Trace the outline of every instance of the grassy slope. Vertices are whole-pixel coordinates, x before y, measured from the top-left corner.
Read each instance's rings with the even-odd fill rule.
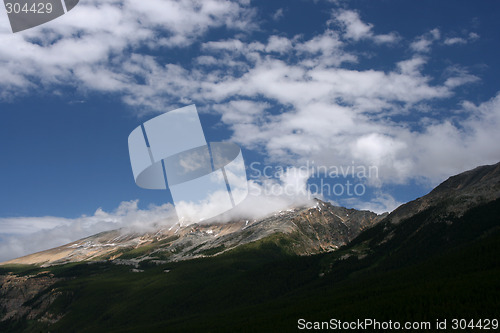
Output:
[[[299,317],[314,321],[336,318],[343,320],[362,318],[375,318],[379,320],[434,320],[445,318],[499,318],[500,301],[500,232],[497,228],[500,204],[497,202],[472,211],[465,217],[458,219],[445,230],[433,230],[441,225],[431,225],[420,234],[412,235],[411,223],[397,228],[391,244],[393,251],[382,246],[360,261],[354,257],[338,261],[339,257],[366,242],[376,243],[381,233],[376,228],[364,234],[351,245],[337,252],[307,257],[294,257],[285,249],[290,240],[276,236],[243,246],[215,257],[157,266],[145,266],[143,273],[132,273],[129,267],[112,265],[107,263],[67,265],[50,269],[58,276],[77,277],[59,283],[58,288],[65,293],[51,306],[52,313],[67,313],[58,323],[50,327],[51,332],[181,332],[193,331],[214,332],[268,332],[296,330]],[[11,331],[39,332],[48,328],[35,321],[10,324]],[[442,245],[440,238],[431,239],[446,232],[449,236],[448,244]],[[422,242],[431,249],[419,251]],[[419,219],[425,219],[431,212],[424,212]],[[321,278],[319,273],[332,270]],[[0,327],[0,331],[8,331],[8,327]]]

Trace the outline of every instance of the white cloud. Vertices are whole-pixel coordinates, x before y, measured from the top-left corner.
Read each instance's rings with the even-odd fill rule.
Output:
[[[307,182],[311,174],[305,170],[298,168],[294,167],[290,167],[284,172],[280,175],[280,179],[283,184],[284,189],[288,195],[294,197],[299,196],[308,197]]]
[[[228,124],[234,124],[261,123],[260,120],[264,118],[264,114],[266,109],[270,108],[270,104],[263,102],[257,102],[246,100],[234,100],[227,103],[214,105],[214,109],[218,112],[222,114],[222,121]]]
[[[357,12],[350,10],[342,10],[334,14],[334,18],[341,23],[345,30],[344,37],[352,39],[356,41],[361,39],[371,37],[373,25],[362,22]]]
[[[27,218],[21,217],[23,218],[1,218],[0,222],[2,234],[30,234],[42,230],[47,229],[51,229],[60,226],[64,226],[70,224],[71,220],[63,218],[57,217],[45,217]]]
[[[423,35],[421,36],[420,36],[410,44],[410,48],[414,51],[420,53],[426,53],[430,52],[433,43],[441,38],[441,33],[439,29],[436,28]]]
[[[465,44],[468,42],[463,38],[458,37],[454,37],[452,38],[448,38],[444,40],[444,44],[449,45],[461,44]]]
[[[264,105],[248,101],[239,106],[232,101],[226,112],[222,102],[218,107],[223,116],[222,120],[234,129],[234,140],[249,148],[263,147],[271,159],[285,163],[305,163],[312,160],[331,165],[347,164],[354,160],[361,164],[378,166],[382,183],[404,183],[410,179],[428,178],[434,182],[464,169],[456,163],[454,168],[448,168],[454,159],[448,155],[460,156],[464,142],[471,138],[468,132],[458,131],[454,135],[446,130],[450,125],[446,120],[437,120],[423,132],[413,131],[400,124],[386,121],[380,114],[400,113],[404,115],[410,112],[406,107],[401,108],[401,103],[405,103],[410,109],[423,103],[452,96],[454,88],[476,81],[478,78],[458,69],[447,70],[448,78],[440,85],[430,85],[431,78],[420,74],[427,61],[421,56],[397,63],[393,72],[386,73],[372,70],[362,71],[316,67],[310,70],[299,65],[290,65],[276,59],[263,59],[242,76],[227,82],[215,82],[204,97],[220,101],[235,95],[246,98],[266,97],[282,105],[291,106],[286,113],[275,115],[266,114]],[[437,167],[427,158],[432,150],[436,150]],[[468,164],[479,164],[486,160],[479,156]],[[497,149],[490,143],[491,155]],[[458,149],[448,149],[447,142]],[[425,169],[421,166],[426,163],[431,165]],[[435,138],[438,133],[447,133]],[[338,99],[345,105],[338,105]],[[461,158],[470,160],[470,156]],[[448,165],[442,169],[439,165]],[[461,125],[469,123],[465,120]]]
[[[470,32],[468,36],[469,40],[473,40],[472,41],[476,40],[480,38],[479,34],[478,34],[474,32]]]
[[[224,27],[238,31],[251,31],[257,27],[253,22],[254,10],[249,7],[246,1],[207,0],[202,2],[194,0],[172,1],[152,0],[145,3],[129,0],[118,2],[112,0],[98,1],[83,1],[71,12],[47,24],[15,34],[11,33],[7,19],[1,20],[0,33],[0,41],[2,45],[0,52],[0,62],[5,75],[0,76],[0,86],[3,90],[2,95],[6,98],[13,94],[24,94],[29,87],[48,88],[52,84],[70,84],[107,92],[111,91],[128,92],[133,89],[132,78],[127,71],[122,71],[121,65],[128,57],[125,51],[129,49],[133,53],[135,49],[146,46],[155,50],[167,47],[181,47],[189,45],[200,38],[211,28]],[[3,6],[0,15],[6,15]]]
[[[335,31],[327,29],[324,33],[316,36],[309,40],[297,42],[295,49],[299,56],[307,56],[306,59],[302,60],[301,65],[310,68],[320,66],[338,66],[344,63],[357,62],[357,57],[353,54],[343,51],[344,43],[340,40],[338,35]]]
[[[444,85],[452,89],[456,87],[471,83],[476,82],[480,80],[477,76],[470,74],[466,70],[459,67],[451,67],[447,69],[447,74],[450,76],[446,80]]]
[[[108,213],[99,208],[92,216],[84,216],[73,219],[54,217],[30,217],[0,218],[0,262],[32,253],[63,245],[76,240],[104,231],[122,228],[128,228],[141,231],[151,230],[156,225],[167,225],[175,224],[177,220],[171,204],[167,204],[160,206],[152,206],[145,210],[139,209],[135,200],[128,202],[122,202],[118,208],[112,212]]]
[[[356,198],[352,198],[344,201],[344,204],[350,207],[361,210],[366,210],[381,214],[386,212],[390,212],[402,204],[396,200],[390,195],[386,193],[380,192],[375,197],[375,198],[369,201],[363,201]]]
[[[273,52],[284,53],[288,51],[292,48],[292,44],[290,40],[286,38],[277,36],[271,36],[265,49],[266,52]]]
[[[475,40],[479,39],[479,35],[477,33],[471,32],[466,36],[462,37],[449,37],[444,40],[444,44],[447,45],[464,45],[470,42],[477,41]]]
[[[477,106],[469,102],[464,104],[464,110],[470,114],[465,120],[455,123],[449,120],[445,120],[429,126],[424,132],[413,136],[413,143],[411,151],[415,156],[415,169],[421,177],[426,177],[435,183],[450,175],[473,168],[479,164],[494,164],[500,160],[500,153],[496,144],[500,138],[500,133],[498,129],[500,125],[500,91],[496,97]]]
[[[348,39],[353,39],[351,40],[358,41],[364,39],[368,39],[372,40],[377,43],[381,44],[386,43],[393,43],[399,40],[399,38],[397,34],[393,32],[387,34],[375,35],[372,30],[373,30],[373,25],[369,23],[365,23],[362,21],[358,12],[350,10],[340,10],[338,11],[334,11],[332,17],[333,17],[333,21],[338,23],[343,29],[343,36]]]
[[[84,216],[74,219],[55,217],[30,217],[0,218],[0,262],[63,245],[105,231],[121,229],[125,232],[130,230],[141,232],[151,231],[163,227],[169,227],[176,224],[187,225],[200,222],[204,217],[215,215],[226,208],[221,209],[222,201],[216,192],[209,202],[204,202],[198,205],[185,202],[181,202],[174,208],[170,203],[159,206],[152,205],[145,209],[138,209],[138,200],[121,203],[118,208],[111,212],[105,212],[100,208],[91,216]],[[207,221],[225,222],[236,219],[258,219],[280,210],[306,205],[312,202],[312,194],[307,191],[306,185],[309,175],[302,170],[291,168],[282,173],[281,179],[264,179],[260,181],[249,180],[250,192],[248,198],[234,209]],[[176,216],[183,216],[180,220]]]
[[[277,10],[272,16],[273,20],[277,21],[283,18],[284,16],[284,12],[283,8],[281,8]]]

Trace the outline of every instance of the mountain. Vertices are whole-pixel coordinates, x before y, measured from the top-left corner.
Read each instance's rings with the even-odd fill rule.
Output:
[[[342,322],[362,322],[368,331],[376,331],[373,322],[401,325],[411,321],[436,332],[438,321],[447,325],[445,331],[464,324],[465,330],[482,329],[497,329],[500,315],[500,227],[499,164],[477,168],[448,179],[424,197],[403,205],[385,217],[376,217],[373,213],[350,211],[319,202],[313,207],[303,207],[276,214],[260,221],[241,221],[216,228],[216,224],[187,226],[177,231],[175,240],[151,240],[145,235],[130,236],[128,241],[145,236],[149,243],[143,246],[127,245],[85,262],[46,261],[46,268],[35,265],[0,265],[0,332],[198,332],[257,332],[297,331],[304,325],[334,329]],[[113,238],[105,233],[91,240],[105,245]],[[205,249],[213,252],[196,252],[196,241]],[[357,237],[349,233],[349,228],[362,230]],[[190,241],[194,243],[181,250],[180,245]],[[173,253],[163,258],[158,254],[169,251]]]
[[[363,230],[372,226],[386,216],[378,215],[372,212],[336,207],[328,203],[316,199],[312,207],[300,207],[277,212],[261,220],[241,220],[222,223],[215,221],[210,223],[192,224],[183,226],[178,224],[143,233],[126,230],[115,230],[98,234],[52,249],[40,252],[5,262],[4,264],[37,264],[43,267],[73,262],[93,260],[111,260],[116,263],[128,264],[136,266],[142,261],[156,260],[162,262],[177,261],[215,255],[244,244],[275,235],[279,235],[282,243],[287,243],[287,247],[290,252],[299,255],[307,255],[334,250],[352,240]]]
[[[438,186],[428,194],[424,196],[399,207],[390,214],[389,221],[396,223],[427,209],[438,205],[442,207],[441,214],[447,214],[452,213],[459,216],[468,210],[483,203],[492,201],[500,197],[500,164],[481,166],[476,168],[451,177]]]
[[[364,259],[359,261],[356,270],[363,267],[381,271],[398,267],[399,268],[424,261],[450,251],[458,250],[475,242],[481,242],[493,235],[499,234],[500,226],[500,163],[493,165],[481,166],[474,169],[449,178],[423,197],[402,205],[392,212],[378,224],[360,235],[345,249],[344,258],[355,256]]]

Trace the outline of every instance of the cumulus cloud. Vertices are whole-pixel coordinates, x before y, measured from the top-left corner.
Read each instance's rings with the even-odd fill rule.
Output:
[[[283,8],[281,8],[277,10],[272,16],[273,20],[277,21],[283,18],[284,16],[284,12]]]
[[[447,45],[461,44],[465,44],[468,42],[463,38],[458,37],[454,37],[452,38],[448,38],[444,40],[444,43]]]
[[[378,35],[373,33],[373,25],[362,21],[358,12],[351,10],[341,10],[337,11],[334,11],[332,16],[334,22],[338,23],[343,29],[343,37],[357,41],[364,39],[368,39],[380,44],[397,42],[399,38],[397,34],[393,32]]]
[[[475,41],[479,38],[479,34],[472,32],[470,32],[467,36],[461,37],[449,37],[444,40],[444,44],[447,45],[462,45]]]
[[[349,198],[344,201],[350,206],[360,210],[366,210],[381,214],[386,212],[390,212],[402,204],[389,194],[383,192],[379,192],[372,200],[368,201],[361,200],[358,198]]]
[[[292,48],[292,44],[290,40],[287,38],[276,36],[271,36],[267,45],[265,49],[267,53],[268,52],[273,52],[284,53],[288,51]]]
[[[421,53],[425,53],[430,52],[433,43],[441,38],[441,33],[439,29],[435,28],[425,34],[420,36],[410,44],[410,47],[413,51]]]
[[[311,174],[309,169],[305,168],[288,167],[288,168],[276,170],[276,178],[261,174],[261,177],[253,178],[249,179],[248,184],[249,191],[248,196],[244,201],[233,209],[212,219],[207,222],[213,221],[224,222],[241,219],[250,220],[256,220],[267,216],[278,211],[293,208],[314,205],[313,199],[322,195],[310,191],[307,184]]]
[[[224,222],[241,219],[258,219],[280,210],[311,204],[314,195],[307,190],[308,173],[294,168],[289,168],[282,173],[280,179],[273,179],[249,180],[249,195],[243,202],[234,209],[210,219],[206,220],[204,216],[212,216],[226,210],[217,194],[211,201],[194,204],[187,202],[179,202],[175,208],[170,203],[159,206],[151,205],[146,209],[140,209],[136,200],[121,203],[118,208],[111,212],[106,212],[100,208],[91,216],[83,216],[74,219],[55,217],[30,217],[0,218],[0,262],[63,245],[105,231],[120,229],[125,233],[130,231],[145,232],[170,227],[176,224],[183,226],[195,223]]]
[[[494,144],[500,137],[498,129],[500,125],[500,93],[488,101],[477,105],[464,101],[463,108],[469,115],[465,120],[458,122],[447,120],[428,126],[424,132],[414,135],[413,148],[411,152],[417,156],[414,167],[418,170],[420,175],[436,181],[441,180],[445,177],[475,167],[480,160],[482,164],[495,164],[500,158],[498,149]]]
[[[22,93],[35,86],[48,88],[49,84],[71,84],[105,92],[126,92],[132,89],[133,72],[121,70],[122,61],[127,58],[128,52],[143,47],[157,50],[163,48],[188,46],[201,37],[211,28],[223,27],[237,31],[250,31],[257,27],[253,22],[254,10],[249,7],[247,1],[208,0],[204,1],[191,0],[175,1],[152,0],[145,3],[129,0],[119,1],[111,0],[99,1],[92,0],[79,3],[77,9],[45,25],[13,35],[6,19],[0,21],[0,41],[3,46],[0,52],[0,62],[5,73],[0,79],[3,98]],[[6,15],[2,6],[0,15]]]
[[[420,56],[398,62],[392,72],[373,71],[356,71],[333,67],[306,67],[301,64],[291,64],[272,58],[262,59],[241,76],[229,80],[205,85],[210,88],[204,98],[215,99],[219,104],[216,108],[222,115],[222,120],[234,130],[233,140],[249,148],[264,147],[271,159],[286,163],[304,163],[309,160],[332,165],[347,164],[353,160],[368,165],[375,165],[380,168],[382,182],[404,183],[407,179],[430,176],[436,180],[436,171],[429,175],[419,170],[419,160],[425,161],[426,150],[412,150],[416,138],[425,134],[411,131],[397,123],[387,122],[380,114],[407,114],[412,106],[437,99],[443,99],[453,95],[453,89],[478,79],[461,70],[449,70],[447,79],[440,85],[431,85],[431,78],[422,74],[422,69],[426,64],[426,59]],[[292,106],[288,111],[277,115],[267,111],[275,103]],[[252,101],[258,96],[265,96],[270,100],[266,103]],[[232,96],[240,96],[238,102],[220,102]]]

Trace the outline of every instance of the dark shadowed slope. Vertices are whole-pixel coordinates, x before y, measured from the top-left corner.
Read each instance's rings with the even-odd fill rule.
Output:
[[[298,331],[298,320],[332,323],[332,319],[351,321],[368,318],[380,321],[430,323],[430,331],[436,331],[436,320],[446,320],[450,331],[453,319],[466,319],[468,332],[479,324],[493,332],[500,315],[500,199],[498,195],[498,166],[486,166],[452,177],[426,196],[402,206],[378,223],[362,232],[349,243],[349,230],[342,226],[347,221],[342,219],[358,213],[324,205],[276,215],[263,224],[270,226],[262,230],[281,230],[231,248],[217,249],[217,255],[189,260],[166,262],[153,258],[157,248],[152,246],[147,254],[139,247],[123,253],[121,257],[142,260],[117,263],[107,260],[56,265],[45,268],[34,266],[0,266],[4,278],[0,290],[1,311],[0,332],[15,332],[289,332]],[[315,255],[297,256],[305,249],[321,252]],[[335,251],[327,251],[336,238],[340,247]],[[247,229],[239,228],[228,235],[242,235]],[[360,218],[360,226],[367,227],[371,220]],[[12,304],[23,304],[18,312]],[[376,331],[371,326],[366,331]]]

